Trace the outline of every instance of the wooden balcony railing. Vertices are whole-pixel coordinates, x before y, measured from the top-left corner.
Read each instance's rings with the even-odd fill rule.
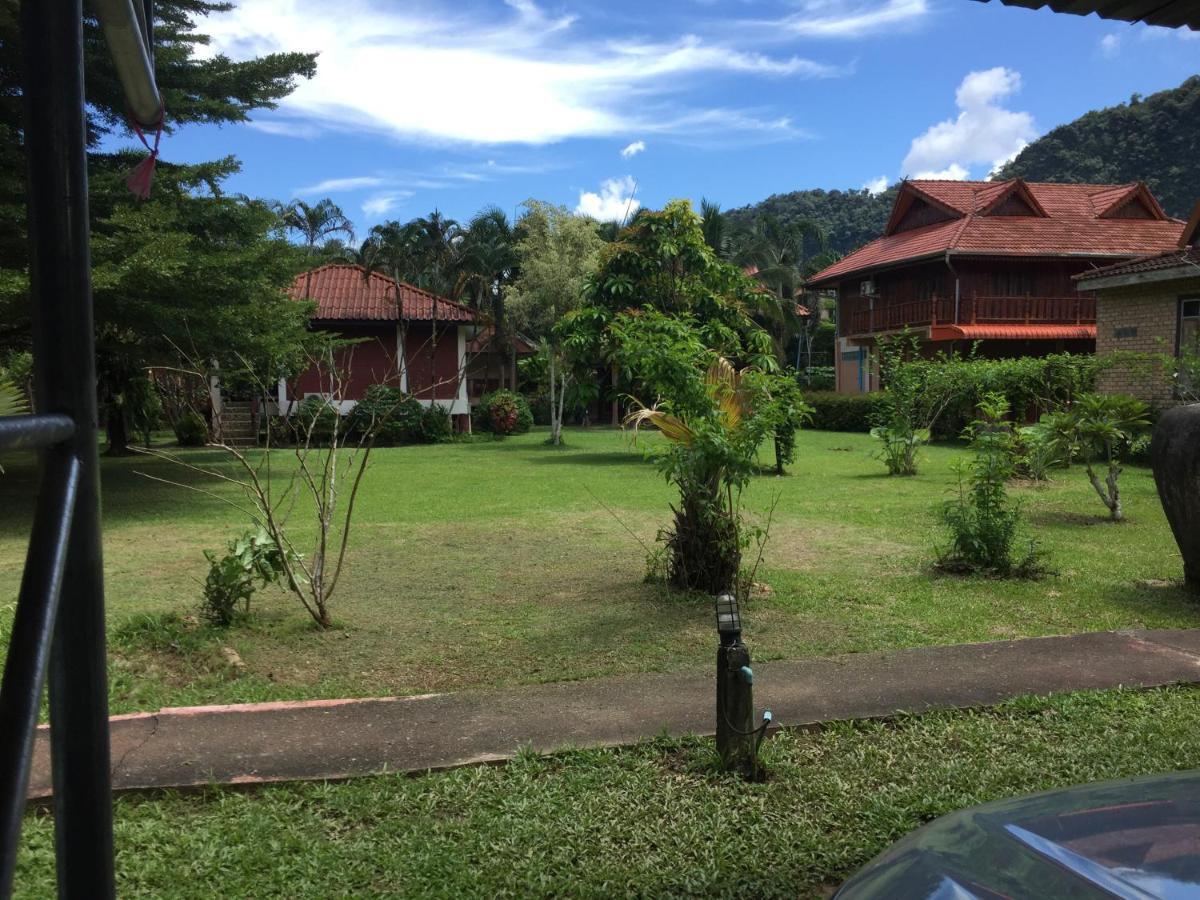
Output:
[[[972,295],[958,299],[937,297],[922,300],[896,301],[876,297],[872,309],[868,297],[851,298],[846,333],[851,335],[925,328],[940,325],[997,324],[1094,324],[1096,320],[1096,302],[1094,297],[1084,295],[1059,297],[1023,296],[988,296]]]

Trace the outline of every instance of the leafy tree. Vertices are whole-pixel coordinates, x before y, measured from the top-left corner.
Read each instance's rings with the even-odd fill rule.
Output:
[[[92,237],[93,287],[97,326],[97,366],[108,431],[110,453],[122,453],[128,445],[132,402],[146,366],[177,364],[180,354],[217,363],[227,387],[245,383],[250,365],[256,380],[270,382],[298,366],[308,337],[307,306],[289,300],[282,289],[301,266],[300,249],[273,235],[277,218],[267,204],[219,193],[220,181],[238,169],[231,159],[201,167],[162,165],[151,200],[140,202],[123,189],[123,166],[118,164],[94,179],[93,192],[103,199]]]
[[[341,208],[330,199],[325,198],[312,205],[299,201],[294,201],[284,206],[276,207],[284,231],[296,233],[302,238],[310,256],[316,255],[318,242],[326,241],[337,234],[345,234],[349,240],[353,240],[353,229],[352,224]]]
[[[603,242],[589,220],[573,214],[563,207],[530,200],[525,203],[520,223],[521,238],[516,247],[519,260],[519,273],[509,290],[509,307],[517,327],[540,339],[547,361],[551,422],[551,443],[560,444],[567,389],[579,369],[565,353],[560,325],[565,315],[580,307],[587,278],[594,269]]]
[[[1177,88],[1162,91],[1143,98],[1135,94],[1129,102],[1091,112],[1053,130],[1026,147],[998,173],[1003,179],[1020,176],[1032,181],[1118,183],[1143,180],[1170,215],[1186,218],[1200,194],[1200,160],[1194,150],[1200,141],[1200,76],[1192,76]]]
[[[879,456],[886,464],[890,475],[910,476],[917,474],[918,450],[931,439],[933,426],[954,399],[961,394],[965,378],[960,360],[955,356],[940,354],[933,359],[921,358],[918,338],[910,333],[904,333],[893,337],[880,339],[878,347],[881,381],[885,390],[881,404],[878,423],[871,431],[871,435],[883,443]]]
[[[704,238],[706,243],[720,259],[727,260],[733,255],[733,230],[726,214],[722,212],[720,205],[702,197],[700,213]]]

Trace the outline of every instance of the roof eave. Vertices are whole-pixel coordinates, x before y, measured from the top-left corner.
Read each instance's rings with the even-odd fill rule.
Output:
[[[1186,262],[1166,268],[1116,274],[1105,276],[1083,276],[1076,279],[1078,291],[1090,291],[1111,288],[1128,287],[1176,280],[1200,278],[1200,267]]]

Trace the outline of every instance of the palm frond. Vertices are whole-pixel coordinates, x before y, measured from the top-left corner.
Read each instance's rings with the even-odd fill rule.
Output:
[[[0,377],[0,417],[26,414],[30,411],[24,393],[17,385],[7,378]]]
[[[656,408],[643,406],[627,415],[624,421],[625,427],[633,425],[635,438],[640,428],[644,425],[649,425],[657,429],[667,439],[672,442],[690,446],[694,440],[695,435],[691,428],[679,418]]]

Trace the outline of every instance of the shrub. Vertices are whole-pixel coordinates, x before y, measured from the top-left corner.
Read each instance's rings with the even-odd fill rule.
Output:
[[[835,369],[831,366],[824,366],[820,367],[812,367],[798,371],[797,380],[800,386],[807,391],[832,391],[835,387],[836,382]]]
[[[878,392],[869,394],[842,394],[830,392],[814,392],[805,394],[805,401],[813,410],[809,427],[819,430],[857,432],[868,433],[878,417],[878,410],[884,398],[883,394]]]
[[[195,447],[204,446],[208,438],[208,427],[203,417],[193,411],[188,411],[179,418],[174,427],[175,436],[180,446],[187,447]]]
[[[453,439],[454,433],[452,416],[448,408],[434,403],[422,409],[419,426],[416,430],[410,433],[412,440],[419,443],[444,443]]]
[[[1009,411],[1008,402],[1001,393],[985,395],[980,405],[980,416],[969,429],[974,457],[968,465],[958,467],[958,496],[944,505],[941,511],[941,518],[949,533],[952,545],[940,554],[938,567],[955,572],[983,572],[1000,576],[1017,575],[1027,577],[1037,574],[1039,555],[1031,541],[1029,553],[1020,559],[1014,559],[1014,547],[1021,521],[1020,506],[1008,499],[1006,482],[1014,473],[1014,451],[1016,439],[1011,423],[1006,421]]]
[[[373,385],[366,391],[349,416],[348,426],[356,435],[365,436],[373,429],[377,430],[376,443],[382,445],[392,445],[410,442],[419,442],[423,433],[422,419],[425,410],[417,400],[398,389],[387,385]]]
[[[312,443],[319,444],[327,442],[331,439],[338,425],[339,413],[328,398],[313,395],[303,400],[296,409],[292,419],[295,438],[299,443],[305,443],[310,433]]]
[[[250,599],[256,589],[279,580],[284,571],[284,562],[277,546],[265,530],[260,528],[228,542],[225,556],[218,557],[211,551],[203,551],[210,567],[204,586],[200,614],[211,624],[223,627],[231,625],[237,615],[248,615],[250,611]]]
[[[522,395],[507,389],[503,389],[483,395],[472,413],[473,428],[502,435],[527,433],[533,425],[533,416],[528,400]],[[504,428],[497,428],[497,422],[501,423]]]

